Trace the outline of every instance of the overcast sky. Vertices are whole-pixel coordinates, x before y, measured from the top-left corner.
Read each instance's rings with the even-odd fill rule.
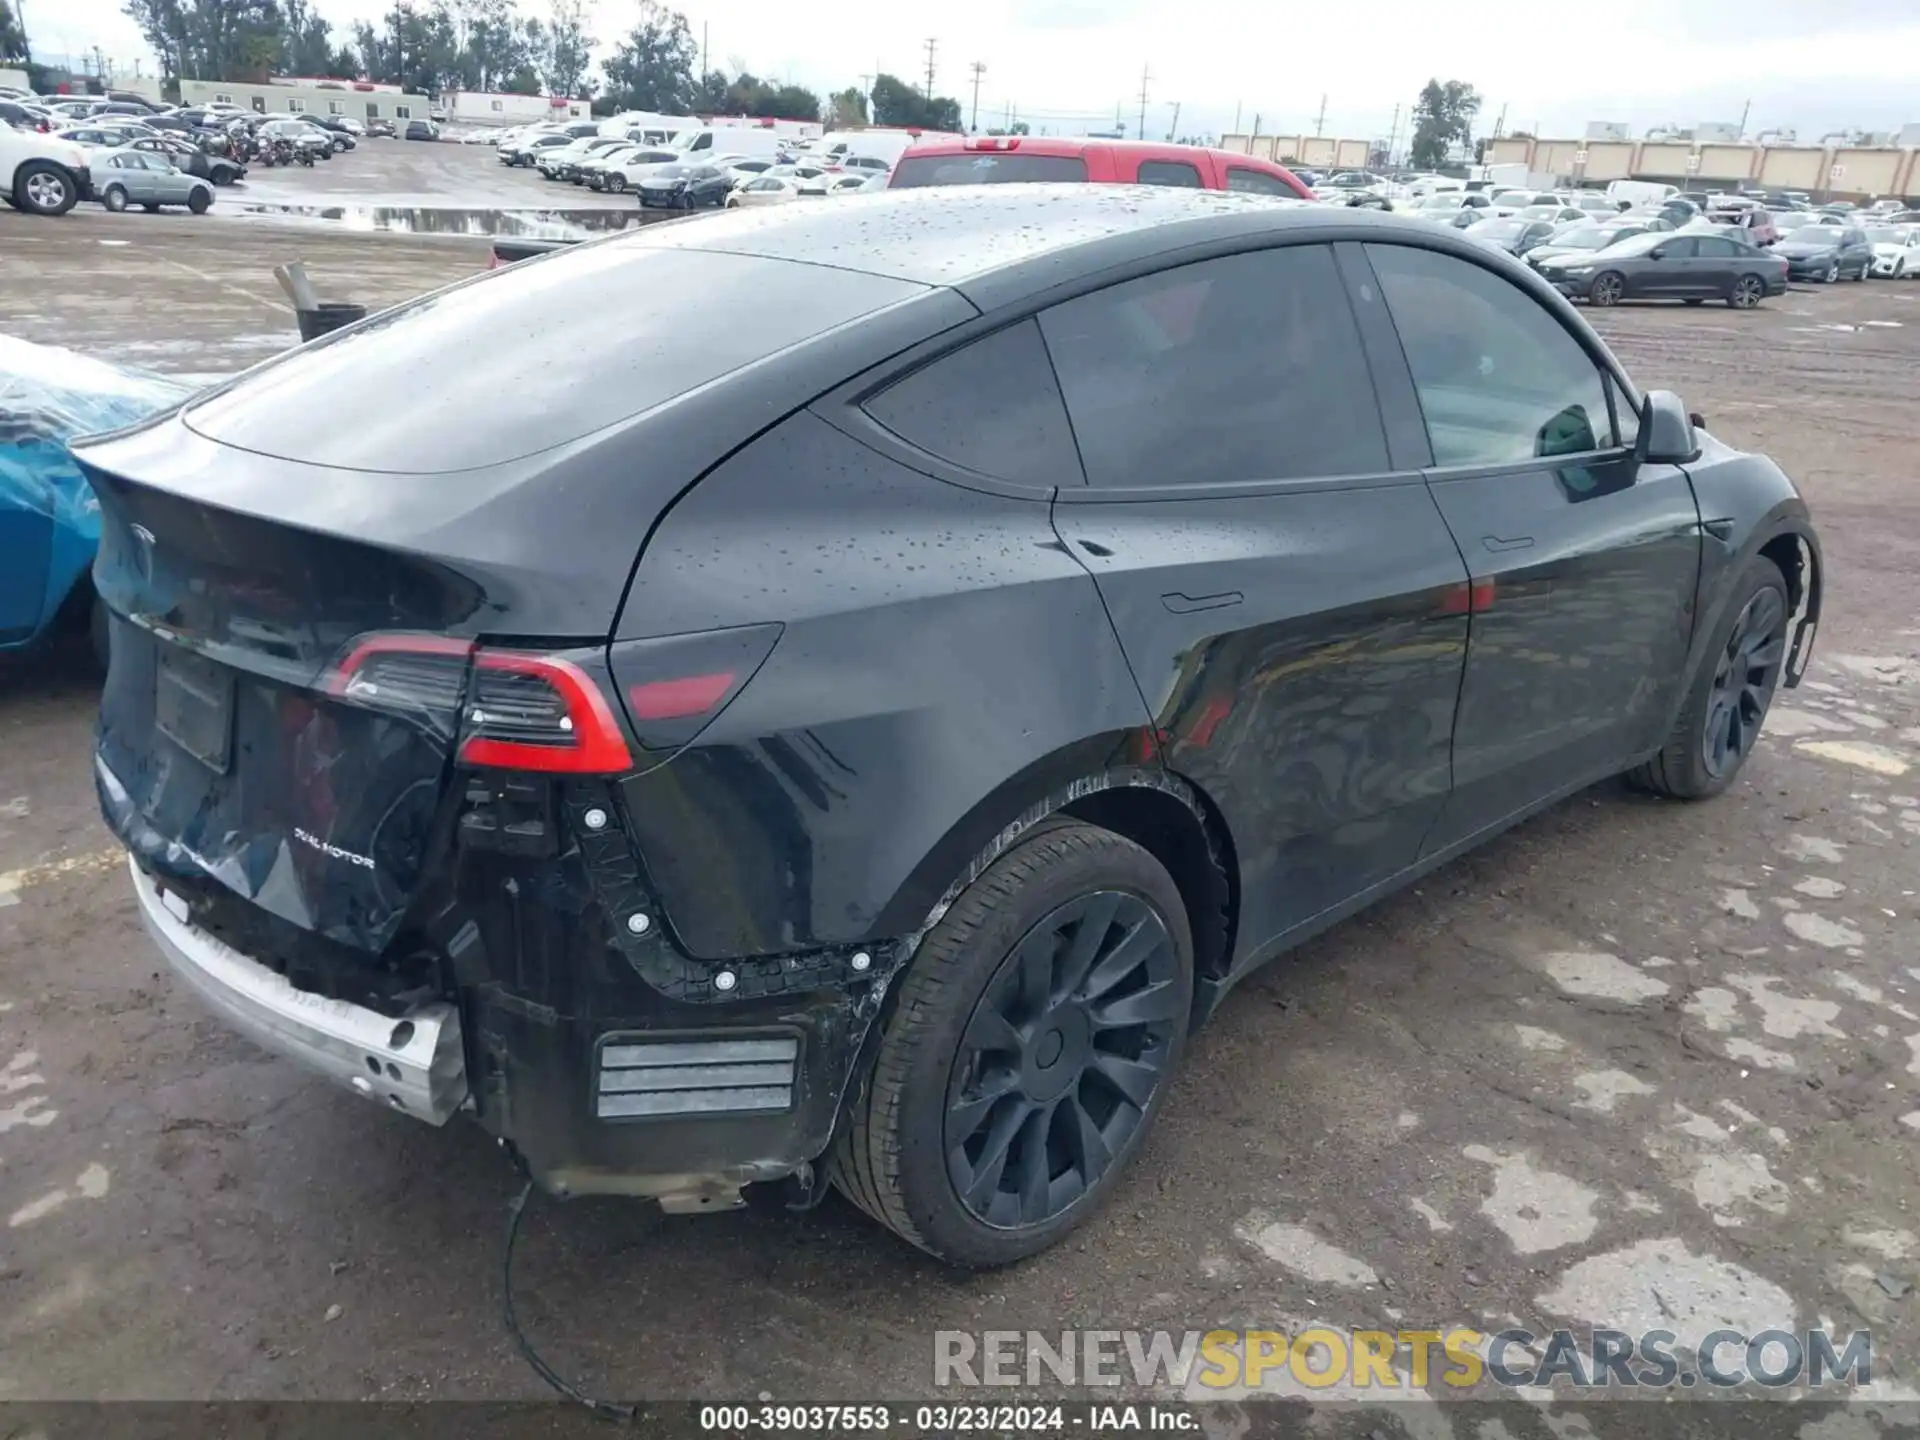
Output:
[[[1139,120],[1142,68],[1149,67],[1147,133],[1166,134],[1178,101],[1182,134],[1249,128],[1258,113],[1262,133],[1312,133],[1324,93],[1326,135],[1385,137],[1398,103],[1403,143],[1409,105],[1429,76],[1468,80],[1486,101],[1475,133],[1487,133],[1504,108],[1506,129],[1535,128],[1547,136],[1579,134],[1590,119],[1646,125],[1738,120],[1750,100],[1749,132],[1792,125],[1806,141],[1847,125],[1882,131],[1920,120],[1920,4],[1913,0],[1614,0],[1602,7],[1401,0],[1281,7],[1268,0],[1214,0],[1205,6],[1153,0],[974,0],[960,5],[902,6],[879,0],[733,0],[686,9],[696,40],[709,25],[710,63],[827,90],[857,83],[877,67],[918,83],[924,79],[926,38],[937,38],[935,90],[973,106],[969,62],[986,64],[978,98],[982,127],[1014,107],[1037,128],[1072,131],[1122,115],[1131,134]],[[23,0],[28,32],[38,50],[79,54],[97,44],[121,65],[145,49],[116,0]],[[588,0],[603,52],[633,23],[632,0]],[[317,0],[342,37],[354,17],[379,12],[378,0]],[[545,0],[521,0],[528,13],[545,14]]]

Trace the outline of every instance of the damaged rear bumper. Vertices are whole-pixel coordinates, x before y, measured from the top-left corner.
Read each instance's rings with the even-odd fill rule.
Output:
[[[186,921],[185,905],[130,859],[129,864],[143,923],[173,969],[222,1018],[265,1048],[281,1053],[366,1098],[439,1126],[467,1101],[468,1091],[459,1012],[445,1000],[420,1006],[398,1019],[346,1002],[299,990],[283,976]]]

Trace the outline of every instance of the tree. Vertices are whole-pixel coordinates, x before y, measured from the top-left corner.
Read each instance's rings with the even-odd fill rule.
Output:
[[[866,94],[854,86],[829,96],[826,122],[828,129],[838,129],[866,125],[868,118],[868,104]]]
[[[1451,80],[1442,83],[1435,77],[1422,90],[1414,108],[1410,163],[1416,169],[1432,169],[1444,162],[1451,143],[1469,141],[1472,122],[1481,107],[1481,97],[1469,83]]]
[[[640,20],[603,66],[608,96],[618,108],[673,114],[684,113],[693,107],[697,87],[693,74],[698,52],[685,16],[652,0],[640,0]]]
[[[596,40],[587,30],[585,0],[552,0],[550,25],[547,30],[546,62],[543,71],[549,94],[555,96],[576,96],[580,94]]]
[[[295,76],[320,76],[330,73],[335,54],[331,38],[331,27],[307,0],[283,0],[281,31],[275,65],[280,73]]]
[[[455,0],[455,15],[463,38],[459,58],[460,81],[463,88],[489,91],[503,88],[528,64],[527,42],[512,0]]]
[[[928,97],[891,74],[882,74],[876,77],[872,94],[874,121],[878,125],[954,131],[961,129],[961,109],[958,101],[949,97]]]
[[[31,59],[24,30],[8,0],[0,0],[0,61],[11,62],[15,61],[24,62]]]
[[[160,61],[163,80],[183,77],[212,80],[265,80],[281,50],[283,19],[276,0],[125,0],[124,12],[133,20]]]

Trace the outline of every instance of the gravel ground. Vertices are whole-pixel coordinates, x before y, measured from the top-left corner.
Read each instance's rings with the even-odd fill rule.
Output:
[[[921,1397],[933,1392],[934,1331],[1031,1328],[1573,1327],[1873,1330],[1875,1399],[1842,1416],[1782,1408],[1735,1433],[1865,1440],[1915,1422],[1920,1351],[1920,1054],[1920,498],[1913,485],[1920,286],[1882,282],[1791,293],[1754,313],[1633,306],[1593,317],[1642,384],[1674,387],[1731,443],[1768,450],[1801,484],[1821,524],[1831,570],[1826,617],[1809,682],[1775,708],[1762,749],[1730,794],[1704,806],[1661,803],[1607,785],[1575,798],[1321,938],[1244,985],[1196,1044],[1154,1139],[1115,1202],[1062,1249],[1007,1273],[955,1277],[870,1227],[836,1199],[811,1214],[665,1218],[636,1203],[588,1201],[533,1210],[518,1271],[522,1318],[559,1367],[614,1395],[729,1399]],[[93,805],[87,748],[95,689],[78,661],[58,656],[0,673],[0,1398],[506,1399],[544,1394],[499,1326],[501,1228],[514,1177],[477,1127],[427,1130],[315,1082],[228,1033],[160,971]],[[382,304],[473,272],[479,245],[84,211],[55,226],[0,212],[0,312],[13,332],[183,373],[216,373],[267,354],[293,337],[268,267],[302,254],[327,293]],[[1591,1394],[1560,1403],[1322,1411],[1323,1433],[1474,1440],[1680,1433],[1675,1410]],[[1211,1434],[1247,1434],[1240,1393],[1196,1390]],[[459,167],[491,154],[440,146]],[[1309,1394],[1277,1371],[1267,1391]]]

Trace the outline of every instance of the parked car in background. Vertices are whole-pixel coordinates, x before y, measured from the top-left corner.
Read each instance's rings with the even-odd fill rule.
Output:
[[[1872,274],[1879,277],[1901,279],[1920,276],[1920,225],[1909,224],[1894,226],[1876,226],[1866,230],[1866,237],[1873,250]]]
[[[1511,218],[1518,218],[1530,221],[1541,221],[1555,226],[1568,223],[1587,221],[1592,218],[1588,213],[1576,207],[1558,202],[1552,202],[1526,206],[1515,212]]]
[[[1402,212],[1423,220],[1463,229],[1476,223],[1493,217],[1490,197],[1472,192],[1450,191],[1436,194],[1414,202]]]
[[[1714,235],[1699,235],[1683,232],[1636,235],[1592,254],[1566,254],[1540,262],[1536,271],[1564,294],[1604,308],[1626,300],[1680,300],[1692,305],[1719,298],[1737,310],[1753,308],[1767,297],[1786,293],[1788,262],[1735,239]]]
[[[647,227],[441,291],[255,367],[172,417],[73,447],[100,500],[99,592],[114,618],[91,772],[139,916],[191,1002],[383,1111],[356,1140],[338,1109],[282,1112],[304,1145],[385,1143],[394,1115],[485,1126],[540,1186],[724,1211],[753,1183],[799,1207],[836,1185],[873,1219],[949,1265],[1002,1266],[1056,1245],[1114,1194],[1160,1118],[1190,1044],[1236,984],[1332,923],[1581,789],[1618,774],[1669,798],[1704,801],[1737,781],[1779,690],[1799,683],[1822,604],[1820,539],[1786,475],[1698,430],[1674,393],[1642,392],[1582,318],[1514,264],[1437,227],[1237,196],[1053,188],[899,193]],[[472,1176],[425,1163],[407,1199],[425,1213]],[[1729,804],[1716,823],[1746,833],[1752,807]]]
[[[500,162],[511,167],[534,165],[545,152],[554,151],[572,145],[577,138],[563,131],[542,131],[522,135],[510,143],[504,142],[498,147],[497,156]]]
[[[182,205],[198,216],[214,204],[213,185],[174,166],[165,156],[134,149],[126,149],[102,155],[93,166],[94,185],[100,201],[108,211],[122,211],[134,204],[152,213],[167,205]]]
[[[727,208],[755,208],[788,203],[800,198],[800,182],[792,178],[761,175],[737,184],[724,202]]]
[[[885,174],[876,176],[857,172],[831,172],[827,174],[794,182],[801,197],[838,197],[862,191],[875,179],[886,180]]]
[[[1556,230],[1548,240],[1530,249],[1525,258],[1536,270],[1543,261],[1563,255],[1588,255],[1607,248],[1620,241],[1642,234],[1668,232],[1674,227],[1658,215],[1634,219],[1623,218],[1599,223],[1576,223]]]
[[[395,138],[396,134],[394,123],[386,119],[371,116],[365,123],[365,133],[368,138]]]
[[[1014,182],[1123,183],[1238,191],[1309,200],[1317,197],[1285,168],[1256,157],[1232,152],[1168,144],[1067,137],[1008,136],[924,141],[907,150],[893,169],[890,188]]]
[[[1492,218],[1507,218],[1531,207],[1543,206],[1563,207],[1564,203],[1560,196],[1552,192],[1521,189],[1497,191],[1491,197]]]
[[[1772,252],[1787,260],[1790,278],[1832,283],[1842,279],[1865,280],[1873,265],[1873,250],[1863,229],[1854,224],[1809,224],[1791,231],[1772,247]]]
[[[732,180],[726,171],[715,165],[676,162],[659,166],[639,181],[636,191],[640,207],[691,210],[723,207],[732,187]]]
[[[578,139],[567,145],[546,148],[535,157],[535,166],[545,178],[558,181],[571,180],[577,175],[579,166],[586,161],[623,149],[631,148],[631,143],[623,139],[593,136]]]
[[[608,161],[603,168],[589,173],[588,183],[594,188],[619,193],[633,189],[643,180],[658,171],[661,166],[682,163],[678,152],[660,148],[638,147],[625,153],[622,159]]]
[[[192,143],[165,136],[135,140],[129,148],[160,157],[189,175],[207,180],[217,186],[230,185],[246,178],[246,166],[228,157],[208,154]]]
[[[256,125],[255,137],[270,142],[285,141],[319,159],[331,159],[335,152],[334,137],[332,133],[310,123],[305,117],[271,117]]]
[[[50,132],[55,128],[55,117],[44,107],[29,103],[0,99],[0,123],[22,129]]]
[[[1552,221],[1514,216],[1484,220],[1466,227],[1462,233],[1469,238],[1517,256],[1544,242],[1556,228]]]
[[[334,153],[339,154],[357,147],[356,132],[351,128],[345,117],[329,115],[308,114],[300,117],[308,124],[324,132]]]
[[[16,209],[35,215],[52,216],[67,214],[80,199],[91,197],[90,170],[94,149],[35,130],[21,130],[10,127],[0,128],[0,195]]]
[[[428,120],[413,119],[406,122],[403,138],[409,141],[437,141],[439,137],[438,127]]]

